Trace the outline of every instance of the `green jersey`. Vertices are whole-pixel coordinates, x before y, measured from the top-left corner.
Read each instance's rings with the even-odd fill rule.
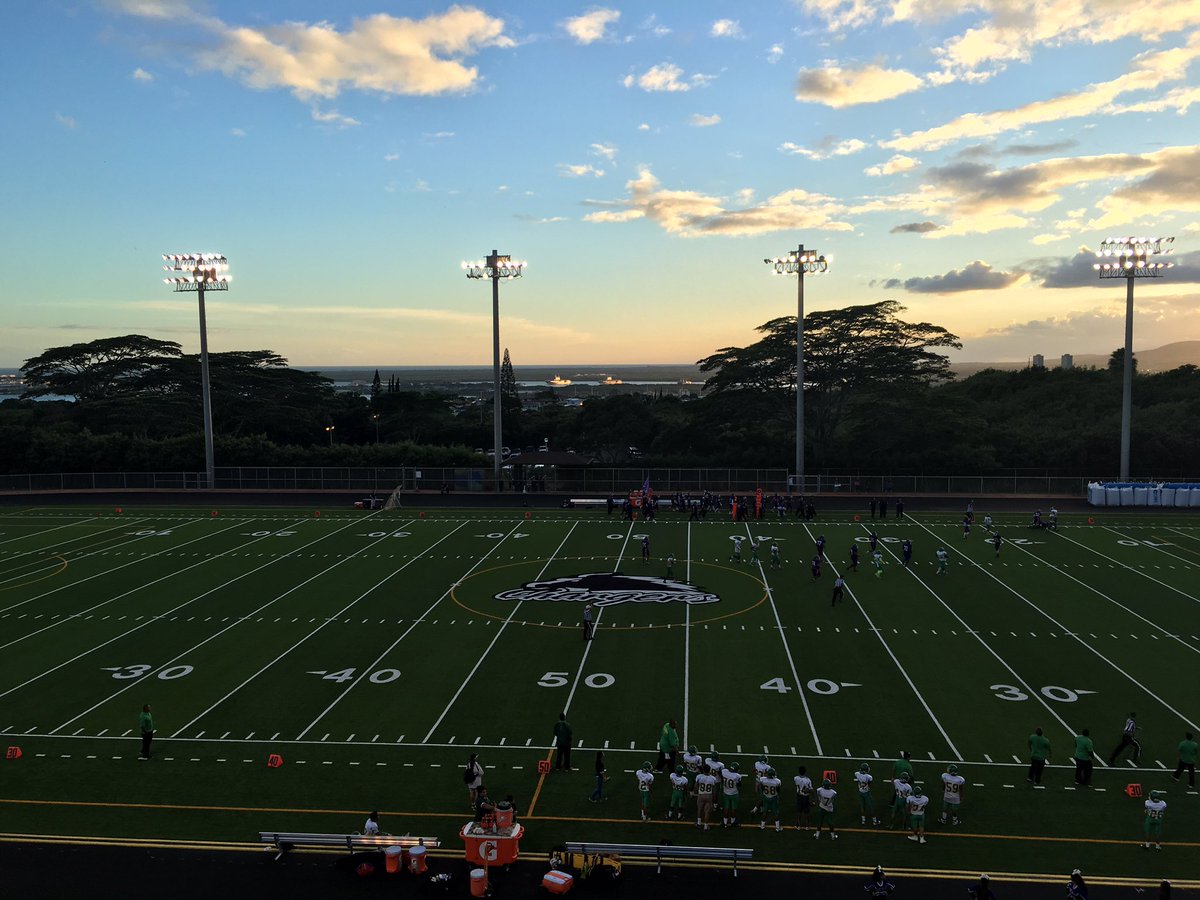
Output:
[[[1187,764],[1195,764],[1197,760],[1198,746],[1196,740],[1185,740],[1181,741],[1178,747],[1179,758],[1180,762]]]
[[[554,734],[556,746],[566,746],[571,743],[572,733],[572,729],[568,722],[561,720],[554,725]]]
[[[142,734],[152,734],[154,731],[153,721],[151,713],[143,711],[139,716],[139,727]]]
[[[914,775],[911,763],[907,759],[900,758],[893,761],[893,779],[898,779],[901,774],[909,774],[910,782]]]
[[[1094,754],[1094,744],[1090,737],[1082,735],[1075,735],[1075,745],[1074,758],[1081,760],[1090,760]]]
[[[1044,761],[1049,757],[1051,748],[1050,740],[1043,735],[1031,734],[1028,740],[1031,758],[1032,760]]]

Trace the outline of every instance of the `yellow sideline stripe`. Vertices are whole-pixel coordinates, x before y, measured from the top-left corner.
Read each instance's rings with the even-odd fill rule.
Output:
[[[39,843],[57,845],[234,852],[261,852],[266,845],[259,843],[105,837],[33,834],[0,833],[0,843]],[[821,864],[739,861],[739,868],[756,871],[801,874],[815,874],[861,876],[864,866],[828,865]],[[962,870],[890,867],[888,871],[894,875],[941,879],[971,880],[977,878],[977,872]],[[991,878],[995,882],[1062,883],[1066,878],[1061,874],[1013,872],[999,872]],[[1110,876],[1088,876],[1089,882],[1095,885],[1125,887],[1151,886],[1157,884],[1157,879]],[[680,861],[671,863],[672,867],[702,869],[725,868],[700,862]],[[1174,880],[1172,886],[1182,889],[1200,889],[1200,880]],[[656,860],[622,860],[624,865],[641,866],[657,866]],[[341,848],[311,848],[303,851],[328,854],[342,854]],[[456,857],[460,851],[443,849],[430,853],[437,856]]]
[[[525,818],[532,818],[541,791],[546,778],[547,772],[541,772],[539,778],[538,782],[530,804],[528,814]],[[545,762],[550,763],[553,756],[553,751],[548,751]]]

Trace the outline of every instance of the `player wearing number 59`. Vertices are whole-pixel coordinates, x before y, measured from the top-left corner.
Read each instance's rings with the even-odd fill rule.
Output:
[[[139,728],[142,742],[141,757],[147,759],[151,756],[150,748],[155,732],[150,704],[145,704],[139,717]]]

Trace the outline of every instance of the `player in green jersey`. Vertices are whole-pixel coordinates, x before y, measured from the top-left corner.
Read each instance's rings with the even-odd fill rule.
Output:
[[[670,774],[671,790],[667,819],[675,818],[682,821],[684,799],[688,789],[688,782],[683,765],[677,765],[674,772]]]
[[[1150,849],[1152,841],[1156,851],[1162,851],[1161,840],[1162,826],[1167,804],[1162,798],[1164,793],[1158,791],[1151,791],[1150,799],[1145,802],[1144,831],[1145,841],[1143,845],[1143,849]]]

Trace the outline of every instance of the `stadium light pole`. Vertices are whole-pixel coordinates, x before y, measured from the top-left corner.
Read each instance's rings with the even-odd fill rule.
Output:
[[[1093,264],[1101,279],[1125,278],[1126,282],[1126,305],[1120,457],[1120,479],[1124,481],[1130,477],[1131,408],[1133,363],[1133,317],[1134,285],[1136,278],[1161,278],[1166,269],[1173,268],[1175,263],[1155,261],[1153,257],[1171,254],[1174,237],[1111,237],[1103,240],[1096,256],[1104,261]]]
[[[334,425],[329,425],[324,428],[328,436],[329,445],[332,449],[333,443],[333,438],[335,427]]]
[[[492,285],[493,339],[494,397],[494,487],[498,492],[501,486],[500,473],[502,458],[502,411],[501,407],[499,313],[499,282],[503,279],[513,279],[521,277],[528,262],[514,260],[508,255],[500,255],[494,250],[485,260],[460,263],[468,279],[491,279]]]
[[[829,260],[815,251],[806,249],[802,243],[797,249],[774,259],[763,259],[764,263],[772,267],[774,274],[781,275],[795,274],[797,279],[796,356],[796,423],[795,474],[801,495],[805,486],[804,419],[804,377],[803,354],[804,302],[804,275],[828,272]]]
[[[215,488],[215,469],[205,305],[205,290],[227,291],[232,277],[228,275],[228,261],[223,255],[214,253],[191,253],[187,254],[163,254],[164,268],[169,274],[163,281],[173,286],[175,292],[196,292],[198,296],[202,395],[207,487],[211,490]]]

